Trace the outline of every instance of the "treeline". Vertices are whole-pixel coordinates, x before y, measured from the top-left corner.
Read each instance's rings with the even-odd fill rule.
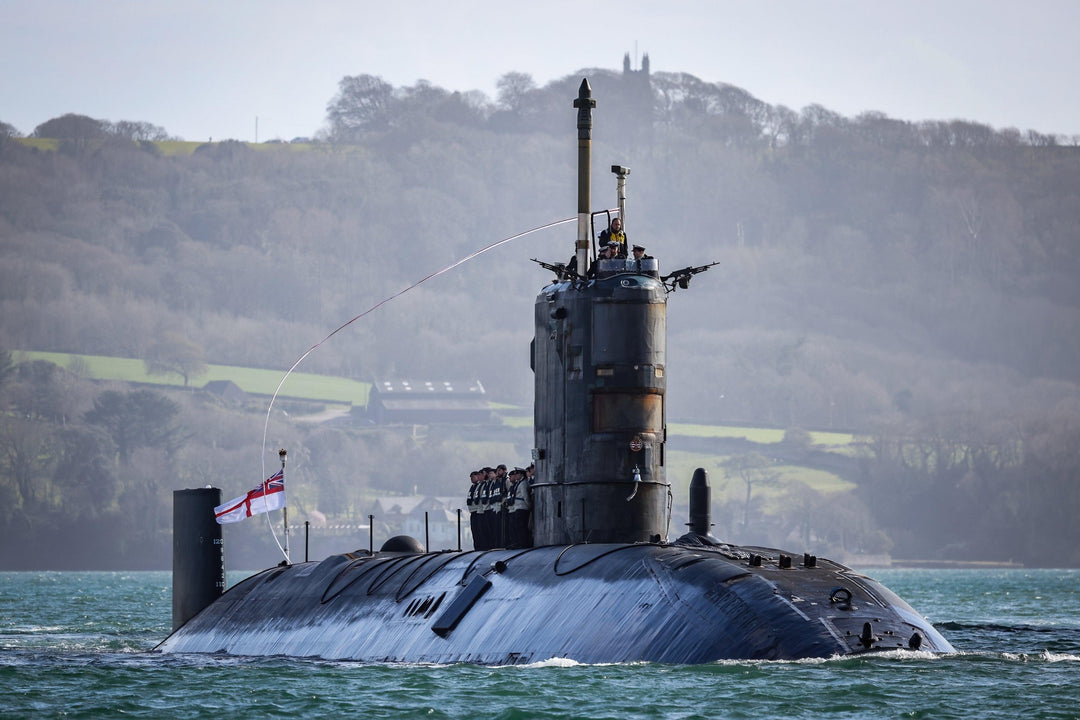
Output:
[[[101,120],[73,113],[69,113],[62,116],[48,120],[35,128],[30,137],[60,140],[60,149],[67,152],[80,152],[104,141],[115,139],[137,142],[158,142],[173,139],[164,128],[145,121],[117,121]],[[0,138],[10,139],[20,137],[19,131],[13,126],[7,123],[0,122]]]
[[[860,492],[873,517],[895,535],[886,496],[869,489],[873,478],[890,477],[894,491],[967,514],[971,498],[949,486],[962,466],[988,488],[979,497],[996,504],[1016,476],[1037,471],[1034,435],[1075,447],[1080,344],[1080,245],[1080,171],[1075,140],[957,120],[909,122],[870,112],[850,119],[816,105],[797,111],[763,103],[744,90],[679,74],[587,70],[541,87],[521,72],[503,75],[496,100],[421,83],[399,89],[368,75],[343,78],[311,145],[207,143],[189,157],[164,156],[150,138],[110,131],[90,137],[86,122],[38,126],[62,140],[59,152],[37,151],[0,132],[0,346],[149,358],[166,342],[196,345],[207,362],[285,368],[329,331],[421,278],[497,240],[574,214],[576,148],[572,99],[586,74],[596,94],[593,195],[595,208],[615,206],[614,184],[601,170],[615,163],[631,166],[627,230],[667,268],[721,262],[670,299],[668,418],[884,433],[906,448],[922,446],[946,427],[972,452],[913,467],[909,451],[873,454],[878,469]],[[528,351],[534,294],[549,276],[528,259],[565,260],[572,252],[574,229],[569,225],[517,239],[411,291],[340,333],[307,359],[305,369],[374,380],[386,377],[479,378],[496,399],[531,403]],[[915,511],[904,520],[926,544],[895,548],[897,555],[954,545],[973,532],[1001,527],[986,514],[946,526]],[[1035,503],[1010,516],[1018,536],[1036,534]],[[1006,436],[1019,461],[975,462]],[[1055,458],[1056,477],[1080,479],[1080,462]],[[1051,487],[1036,482],[1030,491],[1047,503]],[[1065,525],[1037,531],[1065,538]]]
[[[1080,500],[1080,405],[1075,398],[1048,399],[1043,409],[1035,412],[1005,406],[974,408],[962,414],[878,427],[866,443],[856,495],[875,511],[873,521],[907,557],[931,559],[1010,560],[1041,567],[1080,567],[1080,526],[1075,521]]]
[[[171,566],[172,490],[210,485],[223,489],[223,501],[247,491],[261,481],[260,446],[266,409],[262,402],[239,406],[205,392],[140,388],[121,383],[96,383],[83,378],[79,367],[63,368],[41,360],[16,363],[10,352],[0,352],[0,539],[0,569],[142,568],[159,569]],[[270,474],[277,466],[277,449],[286,446],[291,460],[286,477],[289,502],[295,526],[321,512],[338,524],[365,525],[376,495],[406,492],[437,493],[443,491],[443,476],[416,468],[467,467],[470,461],[460,443],[434,437],[421,445],[397,430],[336,428],[291,420],[305,411],[305,405],[284,403],[268,427],[267,465]],[[247,523],[229,530],[229,565],[233,568],[257,568],[276,562],[261,523]]]

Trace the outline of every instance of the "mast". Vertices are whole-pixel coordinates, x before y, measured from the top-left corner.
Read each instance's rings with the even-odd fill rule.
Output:
[[[591,94],[591,88],[587,79],[583,79],[579,89],[579,96],[574,102],[574,107],[578,109],[577,119],[578,139],[578,215],[577,238],[575,253],[578,271],[583,274],[586,267],[589,242],[590,212],[590,196],[592,109],[597,105]]]

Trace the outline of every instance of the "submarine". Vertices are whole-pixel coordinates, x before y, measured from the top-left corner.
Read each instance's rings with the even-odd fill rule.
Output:
[[[722,542],[711,534],[708,474],[699,467],[691,481],[688,532],[670,540],[672,493],[666,474],[666,314],[668,297],[709,266],[689,267],[662,276],[656,258],[598,257],[591,246],[590,161],[594,98],[585,78],[576,99],[578,139],[578,213],[574,255],[569,263],[538,263],[556,274],[536,295],[530,356],[535,385],[531,547],[429,552],[416,540],[400,535],[382,545],[301,563],[283,563],[252,576],[225,591],[223,543],[211,509],[220,501],[220,489],[178,490],[174,496],[174,569],[173,632],[155,648],[158,652],[250,656],[285,656],[359,662],[512,665],[562,659],[591,664],[643,662],[693,664],[725,660],[792,660],[914,650],[948,654],[954,648],[925,618],[882,584],[850,568],[813,554]],[[618,212],[625,227],[625,167],[611,167],[618,178]]]

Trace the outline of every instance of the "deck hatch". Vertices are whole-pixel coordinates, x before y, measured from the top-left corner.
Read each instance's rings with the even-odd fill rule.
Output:
[[[466,586],[439,617],[431,627],[432,631],[442,637],[446,637],[456,626],[473,605],[492,585],[491,581],[481,575],[476,575]]]

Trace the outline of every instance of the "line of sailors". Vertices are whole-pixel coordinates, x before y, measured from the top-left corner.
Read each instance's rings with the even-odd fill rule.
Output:
[[[532,548],[531,484],[536,470],[532,463],[526,468],[516,467],[508,473],[505,465],[501,464],[494,468],[488,467],[470,473],[470,485],[467,501],[475,550],[486,550],[496,548]]]

